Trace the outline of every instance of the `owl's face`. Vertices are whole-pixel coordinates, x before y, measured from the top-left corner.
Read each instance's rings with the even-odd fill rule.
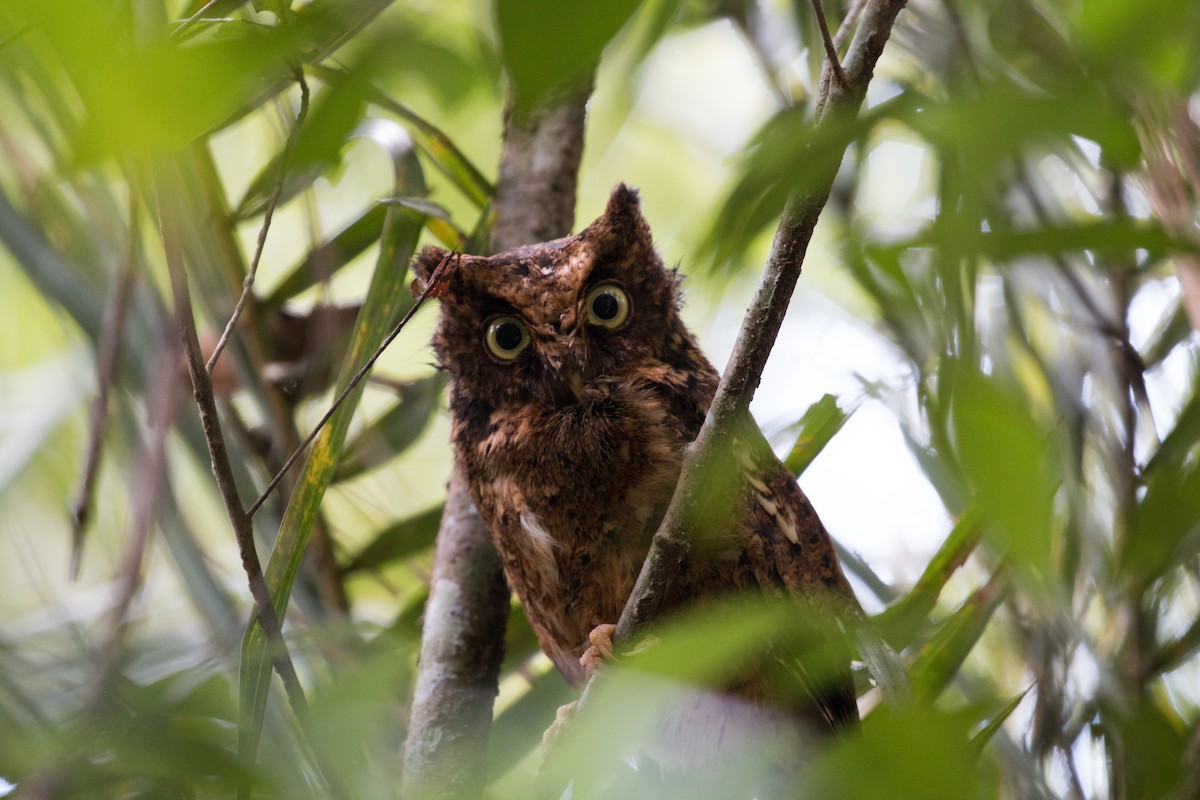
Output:
[[[487,257],[462,256],[447,276],[439,295],[442,306],[433,345],[443,367],[452,374],[457,389],[495,405],[536,402],[553,406],[569,405],[653,366],[689,339],[678,316],[678,276],[665,268],[653,248],[650,230],[641,214],[636,192],[620,184],[613,192],[603,215],[576,235]],[[448,251],[426,246],[413,266],[424,283]]]

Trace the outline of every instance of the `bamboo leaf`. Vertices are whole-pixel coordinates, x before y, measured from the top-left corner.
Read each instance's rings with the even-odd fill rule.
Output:
[[[331,480],[355,409],[365,387],[365,382],[351,392],[313,444],[289,502],[266,571],[266,580],[279,618],[284,617],[293,584],[325,491]],[[424,219],[408,209],[392,207],[385,221],[381,251],[337,385],[339,393],[413,302],[405,287],[408,263],[415,249]],[[238,750],[246,760],[253,760],[257,750],[270,681],[271,666],[266,633],[256,619],[248,628],[243,639],[241,670],[241,702],[242,716]],[[419,187],[402,187],[411,191]]]
[[[609,0],[603,3],[560,3],[549,0],[497,0],[495,11],[502,56],[511,81],[515,100],[521,109],[533,109],[552,91],[585,78],[598,62],[602,51],[611,39],[624,25],[639,5],[640,0]]]
[[[334,482],[348,480],[385,463],[412,445],[425,430],[435,411],[445,381],[442,375],[436,374],[427,378],[414,381],[405,387],[400,402],[356,435],[344,448],[333,478]]]
[[[395,100],[377,88],[371,95],[372,102],[389,111],[403,120],[417,147],[451,182],[458,189],[479,208],[483,209],[488,206],[495,191],[493,186],[446,134],[405,105]],[[318,74],[325,74],[326,70],[317,70]]]
[[[945,584],[976,548],[981,533],[978,513],[972,506],[961,517],[925,568],[917,582],[910,591],[876,617],[876,623],[884,631],[888,641],[894,646],[902,649],[910,643],[920,627],[926,623]]]
[[[352,140],[356,127],[366,111],[365,93],[368,85],[364,65],[358,64],[339,85],[327,87],[318,95],[304,124],[297,133],[294,148],[288,155],[288,162],[278,203],[282,206],[299,193],[309,188],[319,177],[332,173],[342,162],[344,148]],[[280,168],[287,147],[275,154],[252,180],[245,194],[232,214],[235,221],[242,221],[264,213],[279,177]]]
[[[260,305],[270,308],[276,308],[315,285],[327,281],[340,270],[378,241],[387,211],[383,204],[372,204],[327,241],[317,246],[289,270],[287,274],[268,297],[260,301]]]
[[[918,654],[909,671],[914,697],[920,703],[932,703],[951,682],[987,626],[993,613],[1006,594],[1002,571],[998,571],[986,584],[975,592],[939,629],[930,641]]]
[[[871,624],[863,624],[856,630],[855,639],[860,656],[875,685],[879,688],[885,703],[892,707],[905,705],[912,701],[912,693],[908,673],[902,660],[896,652]]]
[[[1000,730],[1005,722],[1021,703],[1033,687],[1030,686],[1012,699],[994,716],[987,722],[983,728],[972,737],[972,743],[977,750],[982,750]]]
[[[519,760],[541,744],[542,733],[555,719],[556,710],[573,699],[575,693],[555,670],[551,670],[532,678],[528,690],[519,698],[498,714],[492,724],[487,761],[490,781],[515,767]]]
[[[895,262],[901,252],[926,248],[948,248],[957,253],[974,255],[1001,262],[1060,253],[1082,251],[1125,254],[1141,249],[1156,255],[1164,255],[1174,251],[1196,252],[1195,246],[1173,236],[1156,222],[1123,218],[1089,220],[1073,224],[1055,224],[1020,230],[986,231],[968,229],[961,225],[935,224],[914,238],[901,242],[867,248],[870,258]]]
[[[1193,459],[1179,464],[1176,469],[1165,469],[1166,462],[1159,462],[1142,500],[1135,508],[1132,520],[1133,531],[1120,555],[1120,567],[1124,573],[1133,577],[1143,585],[1148,585],[1177,564],[1188,563],[1200,549],[1200,465]]]
[[[997,380],[975,372],[966,372],[949,380],[954,383],[952,417],[961,466],[975,494],[974,501],[993,547],[1012,558],[1018,576],[1032,588],[1052,580],[1051,557],[1052,504],[1063,471],[1051,436],[1034,420],[1026,399],[1001,386]],[[955,372],[947,366],[947,377]]]
[[[847,412],[838,407],[836,396],[826,394],[808,408],[796,426],[800,429],[797,438],[785,459],[784,464],[796,477],[800,477],[807,468],[845,424],[857,408],[853,407]]]
[[[439,505],[390,525],[375,536],[344,568],[345,573],[380,568],[390,563],[405,559],[432,546],[442,514],[442,506]]]

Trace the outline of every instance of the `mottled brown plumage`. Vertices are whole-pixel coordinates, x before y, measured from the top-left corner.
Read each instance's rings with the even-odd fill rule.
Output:
[[[445,280],[434,344],[441,366],[449,372],[455,451],[502,559],[509,585],[516,591],[543,648],[570,683],[580,686],[585,674],[579,662],[593,627],[618,620],[676,483],[683,449],[699,431],[719,377],[679,318],[679,276],[663,268],[634,191],[622,185],[615,189],[602,216],[579,234],[489,257],[462,256]],[[825,598],[852,609],[854,600],[828,536],[804,494],[752,425],[734,442],[735,478],[717,503],[727,511],[689,555],[667,601],[667,609],[722,593],[755,590],[795,595],[815,615],[829,613]],[[848,668],[835,683],[808,689],[818,718],[833,726],[857,717]],[[425,281],[447,252],[427,246],[414,265]],[[757,700],[763,692],[749,677],[733,689]],[[627,299],[624,321],[617,325],[621,294]]]

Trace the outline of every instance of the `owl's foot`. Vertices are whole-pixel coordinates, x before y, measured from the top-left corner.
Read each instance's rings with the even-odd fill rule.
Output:
[[[542,752],[545,756],[553,747],[572,717],[578,701],[574,701],[557,708],[555,721],[547,728],[542,737]]]
[[[612,624],[603,624],[595,627],[589,634],[589,646],[580,658],[580,663],[589,678],[597,672],[605,661],[612,660],[613,656],[613,636],[615,632],[616,626]]]

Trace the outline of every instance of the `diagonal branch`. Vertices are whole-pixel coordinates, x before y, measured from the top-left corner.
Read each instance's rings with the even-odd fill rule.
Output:
[[[703,476],[709,465],[722,458],[732,433],[744,420],[770,351],[777,336],[802,267],[804,256],[819,217],[829,195],[838,164],[831,164],[806,192],[791,196],[779,224],[760,285],[748,311],[709,412],[696,440],[685,451],[680,479],[661,526],[655,536],[633,592],[617,625],[617,640],[627,639],[656,618],[688,547],[689,510],[703,489]],[[827,82],[817,103],[819,124],[830,116],[855,115],[861,106],[874,69],[905,0],[870,0],[862,10],[862,20],[844,62],[845,82]],[[590,682],[580,702],[585,705],[591,686]]]

